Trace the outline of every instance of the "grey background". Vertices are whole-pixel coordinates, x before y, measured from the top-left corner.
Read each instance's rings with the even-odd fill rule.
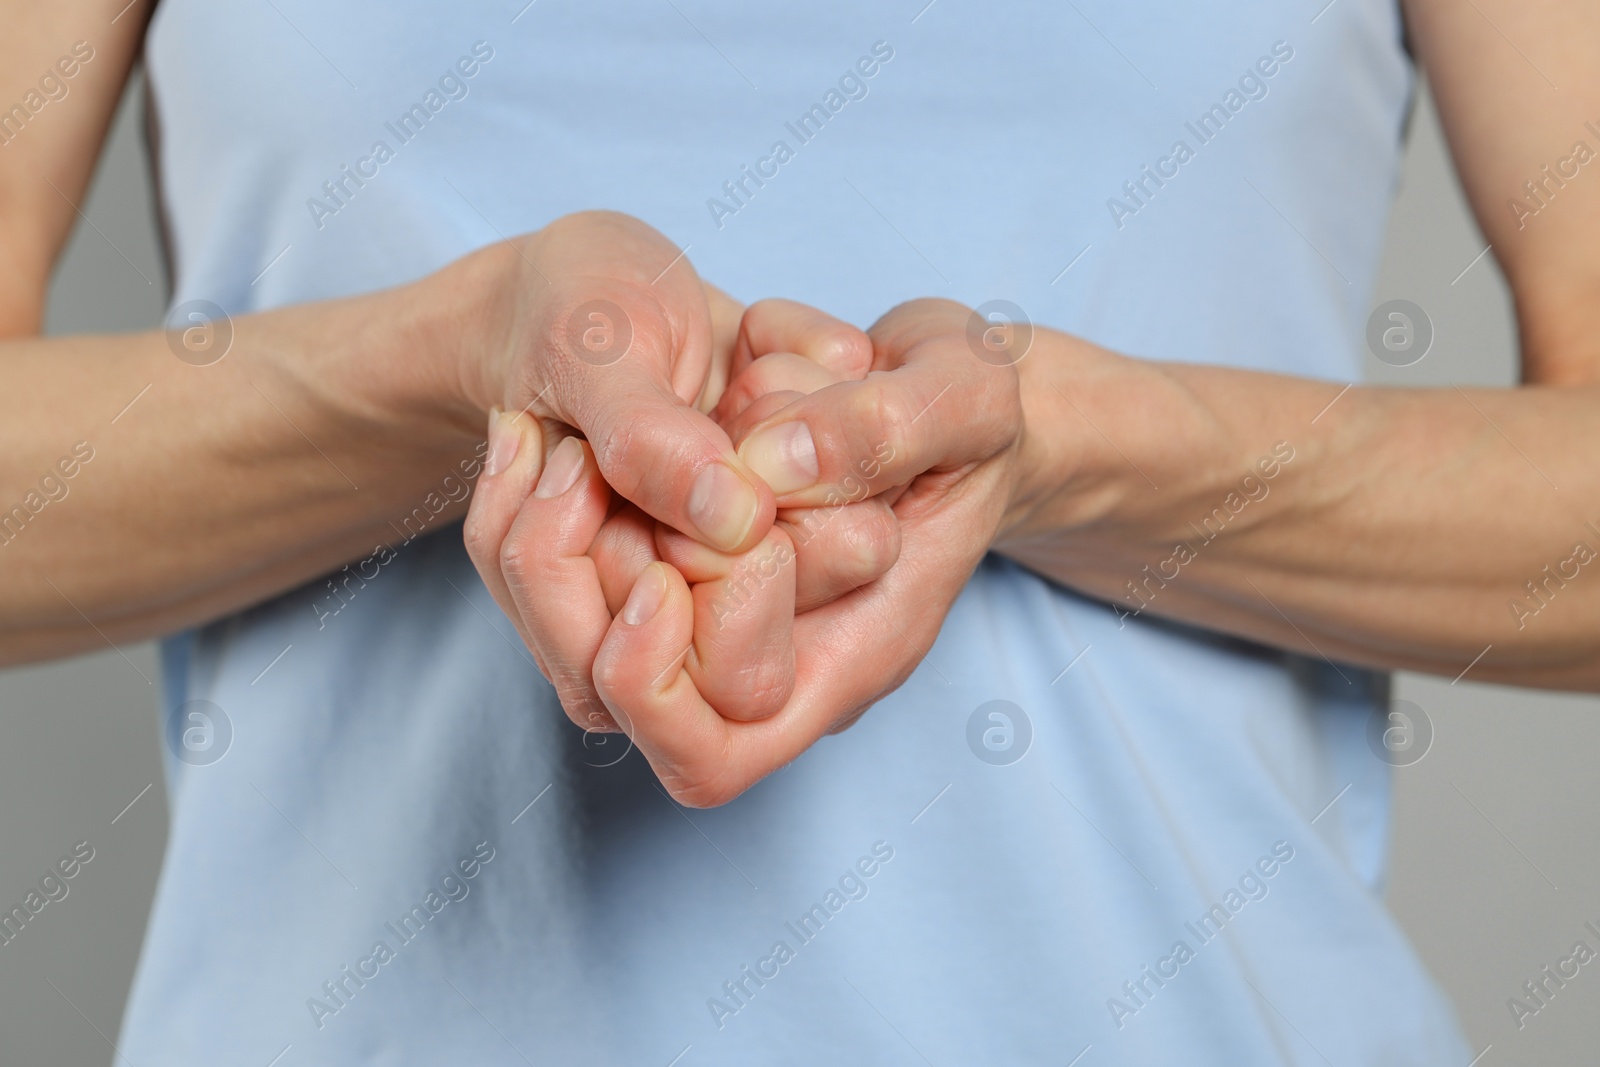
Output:
[[[1600,925],[1600,779],[1600,701],[1589,697],[1531,692],[1404,675],[1396,694],[1424,707],[1436,737],[1425,760],[1395,772],[1397,800],[1389,903],[1432,970],[1455,1000],[1482,1067],[1568,1063],[1593,1056],[1600,1034],[1600,968],[1588,967],[1519,1032],[1506,1004],[1525,982],[1569,952],[1587,918]],[[167,811],[160,763],[153,646],[139,645],[0,673],[0,902],[16,902],[75,841],[88,840],[97,851],[63,901],[49,905],[15,942],[0,950],[0,1060],[8,1064],[78,1065],[110,1062],[164,848]],[[1416,366],[1396,370],[1368,357],[1373,380],[1392,384],[1508,384],[1514,380],[1515,344],[1504,283],[1489,256],[1462,272],[1485,247],[1459,193],[1429,104],[1419,105],[1375,304],[1389,298],[1410,298],[1429,312],[1437,332],[1431,353]],[[47,326],[52,333],[141,329],[161,322],[164,289],[148,168],[139,131],[142,87],[136,82],[126,98],[88,200],[52,287]]]

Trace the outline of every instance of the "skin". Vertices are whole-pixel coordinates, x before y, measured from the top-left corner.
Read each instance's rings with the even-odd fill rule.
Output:
[[[916,301],[893,310],[872,327],[873,373],[815,390],[737,436],[741,454],[776,492],[779,509],[837,498],[882,441],[897,457],[866,480],[870,491],[893,496],[902,531],[898,563],[882,578],[845,598],[862,612],[829,605],[831,628],[793,621],[797,683],[790,703],[756,725],[719,720],[678,665],[695,617],[686,586],[666,576],[647,619],[614,621],[594,664],[602,695],[618,723],[672,721],[688,743],[645,753],[680,800],[711,805],[727,800],[905,680],[928,646],[960,588],[986,551],[997,551],[1058,582],[1118,604],[1119,614],[1149,612],[1327,659],[1525,685],[1600,690],[1600,586],[1562,585],[1532,623],[1509,604],[1583,540],[1600,545],[1583,524],[1600,520],[1600,472],[1594,466],[1600,254],[1585,237],[1600,231],[1600,189],[1570,184],[1537,228],[1506,209],[1505,199],[1583,131],[1585,101],[1600,100],[1600,78],[1584,57],[1600,39],[1600,15],[1577,3],[1462,5],[1416,0],[1405,11],[1475,211],[1511,282],[1522,332],[1524,386],[1508,390],[1339,388],[1290,376],[1131,359],[1058,331],[1038,329],[1026,359],[1009,368],[974,359],[967,340],[970,309],[942,300]],[[1225,535],[1204,542],[1173,578],[1129,591],[1151,565],[1171,576],[1176,544],[1199,541],[1190,525],[1223,505],[1231,513]],[[816,452],[818,473],[797,468],[751,437],[803,424]],[[1555,94],[1488,21],[1511,21],[1563,93]],[[1270,492],[1233,513],[1246,474],[1258,485],[1271,468]],[[962,401],[919,426],[917,416],[952,386]],[[747,311],[744,330],[761,334],[763,306]],[[809,662],[828,665],[826,679],[807,680]],[[886,621],[902,624],[899,643],[883,638]],[[734,376],[732,392],[758,393]]]
[[[0,501],[21,499],[78,439],[96,445],[65,506],[51,505],[0,551],[0,660],[21,662],[153,635],[222,617],[363,556],[483,439],[486,416],[503,429],[498,465],[482,479],[465,532],[475,563],[581,725],[627,730],[680,801],[724,803],[908,678],[978,560],[994,549],[1070,587],[1115,601],[1280,441],[1293,442],[1295,460],[1143,610],[1285,647],[1363,664],[1456,674],[1477,656],[1473,678],[1576,689],[1600,688],[1600,593],[1578,581],[1521,630],[1505,605],[1545,565],[1567,558],[1595,499],[1597,338],[1600,192],[1578,181],[1522,230],[1503,202],[1577,137],[1600,88],[1591,62],[1600,16],[1576,0],[1412,1],[1405,9],[1471,200],[1517,297],[1526,384],[1517,390],[1352,390],[1313,422],[1338,390],[1291,377],[1138,361],[1046,329],[1015,368],[975,360],[966,340],[967,309],[939,300],[900,306],[868,330],[870,372],[860,377],[860,339],[850,327],[769,304],[741,310],[701,282],[673,245],[634,219],[593,212],[481,251],[401,290],[236,318],[229,356],[204,369],[175,360],[165,334],[39,340],[42,299],[142,32],[143,9],[10,3],[0,70],[45,70],[74,39],[94,40],[96,57],[73,82],[74,106],[48,108],[0,153],[0,350],[12,386],[0,400]],[[592,299],[613,301],[634,325],[635,347],[619,364],[598,368],[574,350],[567,320]],[[734,637],[716,630],[738,568],[787,539],[796,555],[758,586]],[[534,489],[564,438],[580,435],[576,481],[543,497]],[[769,432],[802,422],[815,445],[816,473],[786,465]],[[794,535],[808,510],[846,500],[850,519],[803,543]],[[729,472],[710,516],[690,514],[696,480],[713,467]],[[964,401],[918,419],[949,388]],[[818,365],[826,380],[781,359],[786,353]]]
[[[0,151],[0,251],[13,269],[0,278],[0,350],[10,386],[0,404],[0,498],[29,506],[0,542],[0,662],[25,662],[157,635],[221,618],[390,544],[447,475],[539,471],[564,438],[581,436],[586,459],[630,504],[613,516],[616,566],[627,566],[630,528],[667,544],[690,574],[705,582],[723,552],[735,560],[780,538],[770,491],[751,474],[713,418],[739,344],[740,305],[701,281],[673,243],[638,220],[607,212],[585,212],[468,256],[411,285],[354,298],[234,317],[227,354],[203,367],[181,360],[179,338],[165,333],[43,339],[37,337],[47,277],[76,218],[99,144],[143,31],[144,11],[99,4],[65,12],[15,4],[0,56],[7,70],[46,70],[74,40],[94,41],[95,54],[72,79],[68,107],[52,103]],[[796,602],[829,600],[851,584],[871,580],[893,561],[894,531],[883,505],[867,502],[831,524],[826,537],[795,547],[784,577],[747,608],[763,625],[735,618],[697,644],[696,675],[730,717],[759,717],[786,698],[793,682],[783,665],[765,665],[788,648],[782,637],[739,643],[792,616]],[[574,660],[553,640],[533,649],[573,716],[589,726],[604,707],[590,699],[592,652]],[[577,313],[593,301],[608,301],[632,334],[625,360],[596,359],[585,347],[593,321]],[[68,495],[40,508],[41,484],[79,440],[94,450],[70,475]],[[490,552],[496,595],[523,576],[526,553]],[[808,350],[809,366],[870,359],[864,338],[850,351]],[[465,515],[459,500],[433,516],[435,529]],[[688,554],[699,541],[720,550],[698,568]],[[481,555],[482,523],[466,525],[467,548]],[[480,465],[486,425],[501,439]],[[709,472],[718,472],[711,494],[696,491]]]
[[[1051,438],[1039,435],[996,549],[1073,587],[1120,602],[1128,579],[1168,555],[1188,524],[1214,507],[1277,441],[1291,442],[1298,456],[1272,484],[1272,490],[1151,602],[1150,611],[1284,647],[1361,664],[1456,676],[1469,666],[1476,680],[1587,691],[1600,690],[1600,586],[1579,579],[1560,589],[1535,619],[1520,618],[1508,606],[1545,567],[1567,559],[1579,539],[1600,546],[1583,524],[1600,518],[1600,472],[1593,463],[1600,378],[1600,251],[1600,189],[1576,180],[1522,229],[1506,201],[1580,138],[1600,96],[1600,75],[1587,58],[1600,40],[1600,13],[1591,5],[1558,2],[1467,4],[1412,0],[1404,8],[1467,192],[1515,294],[1525,385],[1516,389],[1353,389],[1318,419],[1339,388],[1271,374],[1128,361],[1065,335],[1045,331],[1040,359],[1023,363],[1028,425],[1065,427]],[[1128,459],[1112,454],[1090,422],[1116,437]],[[1494,27],[1513,32],[1526,59]],[[1133,464],[1162,489],[1152,491]]]
[[[580,474],[572,479],[547,470],[484,477],[468,517],[469,545],[486,581],[534,650],[557,650],[544,664],[574,721],[594,730],[622,729],[637,744],[672,795],[692,807],[721,804],[802,752],[824,733],[841,729],[907,678],[938,630],[944,612],[918,620],[900,615],[901,606],[930,590],[946,608],[972,571],[955,553],[967,549],[962,527],[989,523],[1003,493],[954,491],[937,474],[893,497],[895,524],[854,541],[895,537],[900,552],[871,561],[860,583],[847,571],[827,602],[795,614],[792,573],[780,568],[762,581],[758,562],[766,549],[726,557],[658,528],[656,557],[644,552],[621,610],[603,594],[606,583],[625,584],[626,575],[608,575],[606,554],[596,552],[611,515],[612,493],[585,450]],[[738,432],[741,417],[767,400],[797,396],[844,408],[861,406],[840,391],[855,391],[870,404],[881,378],[851,378],[852,360],[841,361],[817,376],[781,354],[866,349],[877,340],[821,313],[778,300],[755,305],[744,317],[744,333],[779,352],[737,364],[739,379],[719,413]],[[879,446],[835,492],[819,491],[785,509],[769,543],[821,550],[862,515],[868,480],[923,461]],[[952,376],[1017,397],[1014,372],[989,373],[964,348],[908,354],[906,362],[926,383]],[[953,443],[933,433],[920,441],[905,437],[904,448],[930,444],[967,484],[990,486],[998,475],[994,443],[979,436]],[[767,656],[766,662],[746,657],[741,667],[756,684],[720,685],[706,664],[728,662],[717,651],[734,643]],[[735,601],[734,637],[721,630],[730,577],[743,573],[748,607]],[[745,704],[732,712],[722,700],[736,693]],[[808,524],[806,514],[818,507],[825,517]]]
[[[700,280],[672,243],[639,221],[607,212],[582,213],[471,255],[408,287],[233,318],[227,355],[205,367],[182,362],[176,332],[43,339],[38,336],[48,275],[77,216],[99,145],[142,35],[146,9],[107,3],[58,7],[8,3],[0,70],[46,71],[78,40],[93,41],[94,54],[69,81],[69,96],[42,109],[0,152],[0,350],[9,387],[0,403],[0,500],[28,507],[0,537],[0,663],[24,662],[149,637],[217,619],[324,574],[395,539],[413,510],[450,474],[473,475],[491,411],[527,412],[553,447],[563,434],[582,433],[594,446],[607,477],[643,512],[723,549],[746,550],[766,537],[774,514],[770,494],[738,459],[725,433],[707,415],[726,385],[741,308]],[[581,358],[569,320],[589,300],[609,300],[632,325],[630,358],[612,367]],[[40,507],[42,477],[59,486],[62,461],[81,440],[93,453],[65,482],[69,496]],[[694,514],[696,481],[713,469],[725,472],[706,516]],[[432,521],[441,526],[464,515],[466,504],[454,501]],[[829,556],[805,570],[826,584]]]

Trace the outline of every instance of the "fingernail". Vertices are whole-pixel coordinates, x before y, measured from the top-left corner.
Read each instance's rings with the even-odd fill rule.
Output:
[[[759,505],[759,499],[754,489],[741,477],[725,464],[713,463],[700,472],[691,489],[687,505],[689,517],[715,547],[731,552],[744,540],[755,520]]]
[[[508,469],[518,452],[522,436],[514,418],[496,407],[490,410],[488,436],[489,445],[485,469],[486,476],[494,476]]]
[[[741,456],[754,472],[766,481],[775,495],[781,496],[815,485],[819,474],[818,457],[813,439],[805,422],[795,421],[757,431],[745,440],[739,450]]]
[[[549,498],[563,494],[575,484],[583,470],[584,458],[582,443],[578,438],[569,436],[563,439],[549,458],[534,491],[534,496],[538,498]]]
[[[629,626],[639,626],[649,621],[656,614],[664,600],[667,590],[667,583],[661,564],[653,563],[645,568],[636,581],[623,608],[622,619]]]

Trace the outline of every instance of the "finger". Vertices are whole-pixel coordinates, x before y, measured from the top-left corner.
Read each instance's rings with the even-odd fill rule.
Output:
[[[789,300],[772,298],[758,301],[747,308],[741,322],[739,342],[735,350],[733,366],[735,376],[741,373],[755,360],[774,352],[797,353],[829,370],[839,379],[852,380],[863,378],[872,365],[873,351],[871,342],[863,331],[812,306]]]
[[[806,612],[832,601],[881,577],[899,558],[901,544],[900,525],[887,498],[879,496],[832,508],[803,508],[780,511],[777,527],[785,531],[794,543],[796,560],[795,588],[795,611]]]
[[[490,413],[485,464],[476,486],[462,532],[465,547],[487,589],[537,657],[537,650],[532,649],[522,615],[507,586],[500,565],[500,549],[522,505],[534,486],[543,467],[543,433],[538,421],[523,413],[507,413],[494,408]]]
[[[642,571],[624,607],[607,632],[593,664],[593,681],[600,698],[646,757],[663,785],[679,800],[696,806],[701,796],[733,796],[734,782],[723,782],[720,767],[728,744],[730,723],[701,697],[684,666],[693,638],[695,608],[689,586],[675,568],[664,562],[655,562]]]
[[[712,417],[737,439],[731,427],[755,402],[775,393],[783,393],[795,396],[804,395],[846,379],[831,369],[802,355],[786,352],[773,352],[749,363],[730,383]]]
[[[828,507],[781,509],[777,521],[788,531],[796,549],[796,606],[799,611],[810,610],[877,578],[893,564],[899,553],[899,527],[891,509],[901,490],[894,487],[877,496],[866,497],[864,487],[854,501]],[[770,392],[757,399],[726,428],[737,445],[749,431],[802,396],[795,392]],[[752,369],[773,358],[759,359]]]
[[[795,678],[792,633],[795,611],[796,554],[787,533],[775,527],[752,551],[735,556],[719,554],[663,526],[655,537],[662,557],[693,585],[694,621],[692,642],[684,665],[701,696],[725,718],[744,721],[762,718],[777,712],[789,698]]]
[[[737,448],[742,439],[784,408],[805,396],[808,392],[783,390],[766,393],[755,398],[739,413],[731,416],[722,424]]]
[[[720,289],[708,283],[703,283],[705,297],[711,321],[711,358],[706,378],[694,407],[708,413],[716,408],[733,373],[732,363],[738,339],[744,306]]]
[[[627,503],[607,517],[588,553],[594,561],[608,610],[613,615],[619,612],[639,575],[647,565],[657,559],[654,535],[657,522],[632,505]]]
[[[838,383],[793,402],[743,438],[738,452],[769,486],[782,507],[838,504],[909,482],[923,472],[953,470],[993,455],[1014,443],[1021,406],[1015,368],[988,364],[974,357],[960,336],[940,335],[894,355],[899,365],[869,374],[864,381]]]
[[[646,569],[595,658],[594,681],[601,698],[645,755],[659,779],[677,801],[692,807],[710,807],[728,802],[767,775],[790,762],[836,726],[852,720],[880,694],[901,684],[915,666],[916,655],[889,642],[902,640],[885,622],[886,598],[863,591],[800,618],[796,635],[798,688],[778,714],[755,721],[731,721],[718,714],[698,692],[685,666],[694,627],[694,601],[683,578],[669,565],[657,562]]]
[[[656,518],[723,551],[744,551],[761,538],[772,520],[771,494],[738,457],[722,429],[696,406],[711,368],[714,328],[703,287],[686,264],[666,270],[657,286],[624,277],[561,277],[537,303],[531,334],[539,348],[534,358],[519,359],[513,396],[528,396],[541,415],[578,429],[589,441],[601,471],[614,490]]]
[[[611,494],[585,441],[569,436],[550,455],[531,495],[523,503],[499,550],[499,564],[508,592],[524,620],[532,646],[538,650],[565,709],[574,722],[588,730],[616,727],[595,693],[591,680],[594,657],[611,621],[594,560],[587,554],[606,518]]]
[[[904,548],[899,563],[874,583],[818,609],[797,616],[795,625],[796,689],[781,712],[760,721],[731,724],[713,758],[710,752],[688,752],[675,766],[675,796],[687,805],[711,806],[727,802],[765,776],[790,763],[824,735],[845,728],[868,710],[876,701],[905,682],[930,652],[949,608],[982,555],[968,550],[969,528],[983,520],[965,500],[929,511],[924,517],[904,524]]]
[[[771,492],[736,454],[725,432],[710,417],[677,401],[642,373],[620,372],[614,380],[596,379],[597,369],[581,372],[592,379],[570,405],[574,421],[590,442],[601,473],[616,492],[656,518],[718,550],[738,553],[756,544],[770,526],[775,511]]]
[[[796,683],[793,695],[778,714],[757,721],[731,722],[719,716],[698,694],[683,667],[694,623],[686,585],[655,601],[667,607],[631,631],[629,618],[619,617],[596,661],[596,682],[605,700],[641,726],[634,737],[673,796],[684,804],[703,808],[728,802],[765,776],[791,762],[824,735],[846,727],[886,693],[901,685],[929,653],[949,608],[984,553],[973,546],[972,530],[992,527],[1004,502],[996,463],[974,470],[974,492],[942,496],[903,524],[905,548],[901,560],[876,582],[795,619]]]
[[[795,759],[820,737],[853,721],[878,698],[903,683],[930,650],[948,607],[976,564],[970,553],[963,555],[961,529],[977,519],[955,506],[931,511],[909,533],[907,566],[893,568],[880,580],[825,607],[798,616],[795,624],[796,688],[780,712],[758,721],[729,721],[717,713],[696,688],[685,666],[693,639],[695,608],[687,583],[673,566],[656,562],[645,569],[594,660],[594,679],[600,697],[623,723],[675,800],[693,807],[724,804],[767,775]]]

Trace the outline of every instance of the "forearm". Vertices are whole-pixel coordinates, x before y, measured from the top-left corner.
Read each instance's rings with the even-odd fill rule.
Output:
[[[1599,394],[1590,389],[1424,390],[1357,388],[1224,368],[1148,363],[1111,356],[1066,336],[1044,331],[1022,367],[1033,477],[996,549],[1056,580],[1111,602],[1119,613],[1167,616],[1335,660],[1456,675],[1489,647],[1473,668],[1473,678],[1564,688],[1600,687],[1600,577],[1590,573],[1600,537],[1600,473],[1584,460],[1600,451]]]
[[[0,346],[8,387],[0,400],[0,660],[13,663],[153,635],[221,616],[459,517],[481,454],[482,422],[457,378],[474,297],[469,265],[458,265],[430,279],[386,293],[235,318],[231,349],[214,365],[195,366],[177,359],[166,334],[14,340]]]

